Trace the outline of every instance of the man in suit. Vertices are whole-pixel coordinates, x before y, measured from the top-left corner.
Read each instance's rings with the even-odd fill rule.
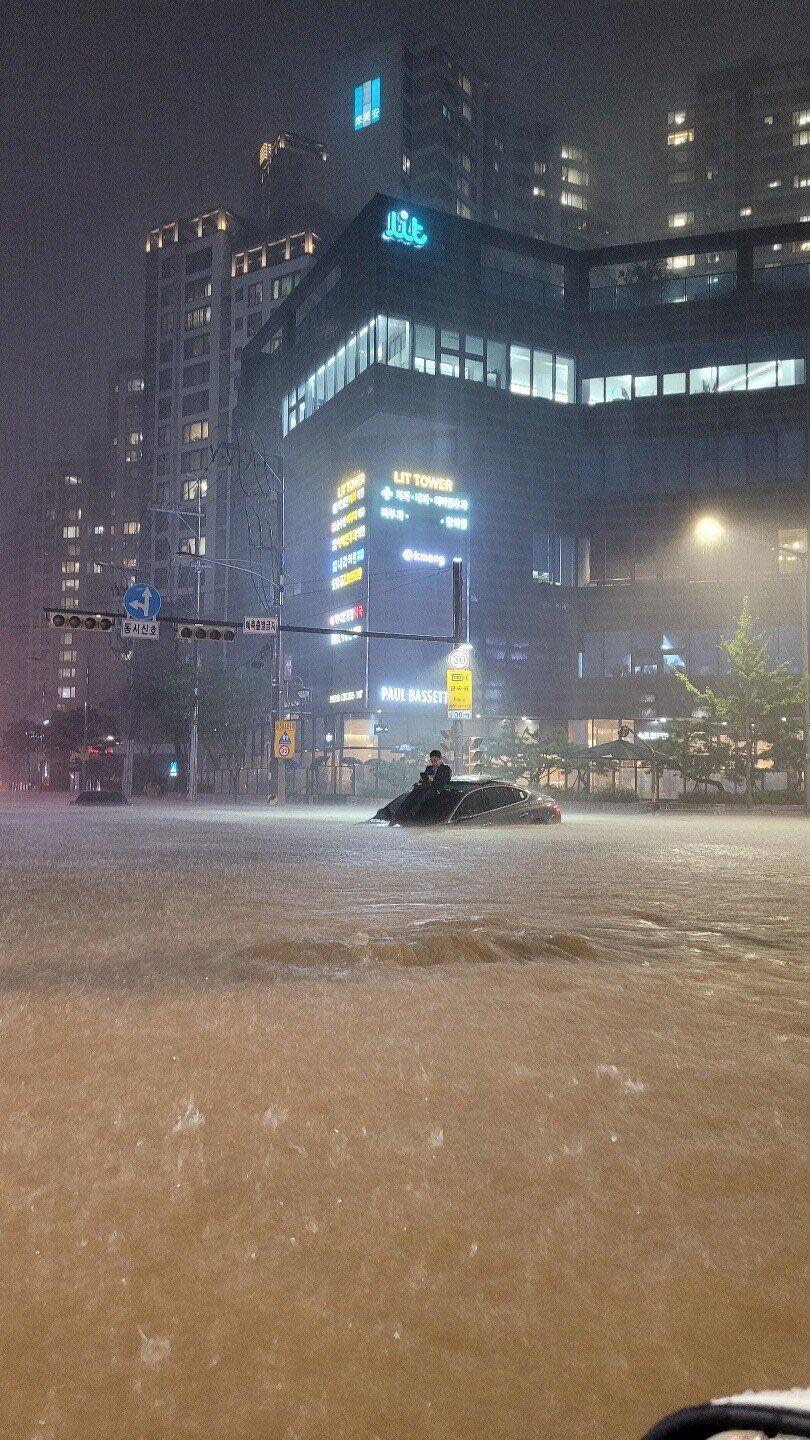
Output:
[[[434,749],[430,752],[428,766],[420,775],[419,785],[423,787],[430,787],[436,790],[444,789],[451,781],[451,770],[449,765],[442,761],[442,752],[438,749]]]
[[[430,752],[428,765],[420,775],[419,779],[400,807],[400,817],[412,819],[419,814],[434,792],[445,789],[451,780],[451,768],[442,759],[441,753],[437,748]]]

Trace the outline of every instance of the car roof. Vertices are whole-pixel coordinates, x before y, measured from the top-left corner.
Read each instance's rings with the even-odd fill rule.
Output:
[[[475,789],[495,785],[505,785],[515,788],[520,788],[510,780],[486,777],[469,776],[471,777],[459,777],[450,781],[449,788],[454,791],[465,794]]]

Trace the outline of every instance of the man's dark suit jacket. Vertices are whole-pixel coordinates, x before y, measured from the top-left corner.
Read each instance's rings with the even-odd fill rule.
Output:
[[[435,777],[431,775],[430,767],[427,767],[420,776],[420,780],[423,784],[430,785],[436,789],[443,789],[451,782],[451,767],[443,762],[436,768]]]

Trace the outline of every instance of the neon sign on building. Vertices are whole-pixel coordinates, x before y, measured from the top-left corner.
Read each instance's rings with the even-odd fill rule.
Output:
[[[386,225],[381,234],[382,241],[391,241],[414,248],[421,249],[428,243],[428,233],[418,218],[406,209],[391,209],[386,216]]]
[[[356,86],[354,90],[354,130],[358,131],[379,122],[381,113],[381,77],[376,77]]]

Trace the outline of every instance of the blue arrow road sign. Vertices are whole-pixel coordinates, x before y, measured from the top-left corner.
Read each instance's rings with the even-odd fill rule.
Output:
[[[133,619],[151,619],[157,616],[161,608],[162,600],[159,592],[155,587],[145,583],[135,583],[126,590],[123,600],[124,607],[128,616]]]

